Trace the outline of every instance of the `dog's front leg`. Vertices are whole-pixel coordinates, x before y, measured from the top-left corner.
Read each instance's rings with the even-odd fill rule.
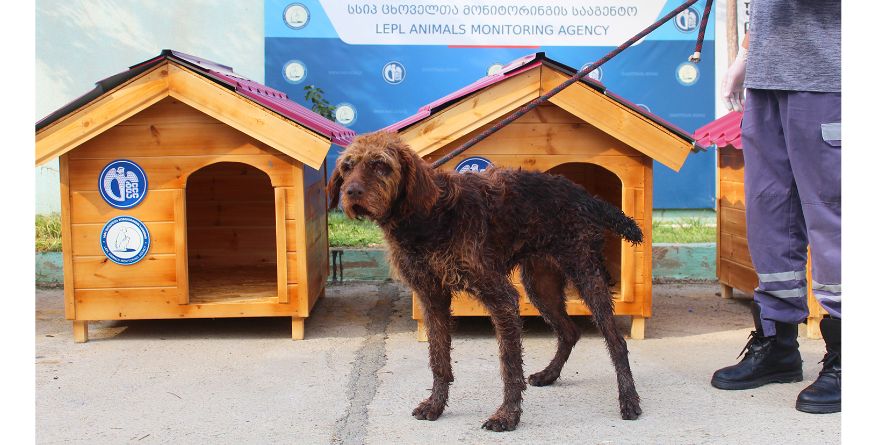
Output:
[[[451,364],[450,306],[451,300],[451,293],[441,291],[427,292],[418,291],[422,305],[429,343],[429,359],[433,377],[433,385],[431,395],[414,409],[412,415],[416,418],[422,420],[436,420],[442,414],[448,399],[450,383],[454,380]]]
[[[482,427],[497,432],[514,430],[519,422],[522,411],[522,393],[526,388],[526,383],[523,372],[523,367],[521,337],[521,321],[517,304],[518,295],[509,282],[505,281],[497,286],[481,291],[481,299],[489,311],[496,333],[499,345],[500,361],[500,369],[504,387],[504,399],[502,404],[494,414],[483,423]]]

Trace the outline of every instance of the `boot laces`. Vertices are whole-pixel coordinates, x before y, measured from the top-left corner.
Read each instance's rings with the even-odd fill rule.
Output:
[[[823,368],[819,375],[830,374],[835,374],[839,377],[840,373],[838,368],[840,363],[840,353],[835,351],[828,350],[823,358],[819,363],[823,364]]]
[[[768,341],[761,331],[754,330],[749,334],[748,341],[736,358],[741,357],[746,351],[748,355],[756,356],[766,351],[770,347],[772,343]]]

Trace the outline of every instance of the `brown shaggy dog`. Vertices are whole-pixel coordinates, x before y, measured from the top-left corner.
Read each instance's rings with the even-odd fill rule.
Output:
[[[530,385],[543,386],[554,383],[581,333],[565,312],[564,287],[571,281],[591,310],[608,347],[617,377],[621,418],[634,420],[642,413],[627,356],[627,347],[614,322],[613,305],[603,258],[604,228],[636,244],[643,240],[640,228],[617,208],[588,194],[584,189],[562,176],[508,169],[493,169],[476,175],[434,170],[393,133],[377,132],[357,137],[339,158],[327,188],[331,208],[337,207],[340,194],[343,211],[351,218],[369,218],[379,224],[389,244],[393,268],[420,298],[429,339],[429,353],[433,379],[432,394],[412,412],[417,419],[437,420],[447,404],[449,385],[454,380],[450,360],[450,305],[453,291],[469,291],[489,310],[499,343],[500,368],[504,386],[504,402],[482,427],[496,431],[513,430],[520,421],[522,392],[526,387],[522,366],[521,321],[518,311],[518,294],[507,278],[516,265],[522,267],[522,278],[528,297],[558,336],[557,354],[545,369],[528,377]]]

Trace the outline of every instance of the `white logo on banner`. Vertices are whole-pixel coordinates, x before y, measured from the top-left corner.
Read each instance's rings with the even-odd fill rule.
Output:
[[[356,111],[354,106],[348,103],[343,103],[336,106],[335,111],[335,121],[342,125],[347,126],[351,125],[356,119]]]
[[[384,66],[382,72],[383,78],[387,83],[396,85],[404,81],[406,73],[405,67],[399,62],[395,61],[391,61]]]
[[[486,75],[492,75],[497,73],[501,71],[503,67],[503,65],[499,63],[494,63],[487,68]]]
[[[696,83],[698,79],[699,75],[699,71],[695,63],[688,62],[684,62],[678,66],[676,73],[678,81],[685,86],[690,86]]]
[[[598,67],[590,72],[586,77],[586,78],[594,80],[600,82],[602,82],[603,74],[602,67]],[[589,66],[591,64],[586,64],[579,70],[583,70]]]
[[[306,67],[301,61],[297,60],[293,60],[288,62],[287,62],[284,68],[284,76],[287,81],[291,83],[297,84],[301,82],[305,79],[307,71]]]
[[[305,5],[299,3],[295,3],[286,7],[284,11],[284,20],[287,26],[294,29],[300,29],[306,26],[310,19],[310,13],[308,9]]]
[[[416,45],[565,46],[617,46],[657,19],[667,0],[640,0],[630,3],[596,0],[576,0],[565,2],[558,0],[507,1],[503,0],[489,0],[482,2],[463,0],[440,2],[436,0],[413,0],[403,3],[386,0],[362,0],[356,3],[337,0],[319,0],[331,23],[341,40],[350,44]],[[689,24],[690,18],[679,23]]]
[[[699,13],[695,9],[690,7],[674,17],[674,24],[681,32],[692,32],[699,26]]]

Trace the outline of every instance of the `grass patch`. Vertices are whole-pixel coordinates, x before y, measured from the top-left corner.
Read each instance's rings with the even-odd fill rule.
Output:
[[[381,247],[384,243],[383,236],[379,228],[372,222],[367,220],[361,221],[348,219],[341,211],[331,211],[328,216],[329,227],[329,243],[331,247]],[[702,218],[682,218],[675,221],[653,220],[653,228],[652,239],[654,243],[710,243],[716,241],[716,228],[708,225]],[[56,252],[61,251],[61,222],[59,214],[36,215],[35,242],[37,252]]]
[[[716,241],[716,227],[708,225],[705,221],[700,218],[681,218],[675,221],[671,221],[653,220],[652,227],[652,239],[654,243],[711,243]]]
[[[36,224],[35,243],[37,252],[57,252],[62,250],[61,233],[61,221],[60,214],[55,213],[50,215],[36,215]]]
[[[373,222],[366,220],[361,221],[348,219],[342,212],[337,211],[330,211],[328,215],[329,245],[332,247],[377,247],[383,245],[383,236],[381,231]]]

